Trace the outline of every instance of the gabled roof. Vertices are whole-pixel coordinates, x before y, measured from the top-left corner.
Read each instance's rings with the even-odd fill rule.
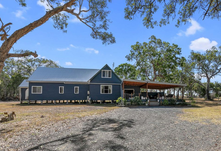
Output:
[[[95,77],[96,77],[98,73],[106,67],[108,67],[110,71],[111,69],[112,73],[113,74],[121,81],[123,80],[117,76],[119,75],[115,74],[115,73],[107,64],[105,65],[100,69],[96,72],[97,73],[93,75],[90,79],[91,80]]]
[[[19,86],[21,88],[28,88],[29,84],[28,86],[28,83],[26,78]]]
[[[86,82],[100,70],[98,69],[90,69],[72,68],[53,68],[43,67],[39,67],[30,77],[28,80],[28,81],[33,82]]]

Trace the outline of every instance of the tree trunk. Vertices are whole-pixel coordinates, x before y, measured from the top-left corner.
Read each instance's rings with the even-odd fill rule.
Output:
[[[207,78],[207,82],[206,93],[206,100],[211,100],[209,90],[210,92],[210,78]]]
[[[10,37],[3,42],[0,48],[0,73],[1,73],[4,66],[4,61],[9,57],[8,54],[10,50],[14,44],[15,43],[22,37],[31,31],[45,23],[47,21],[53,16],[65,10],[66,8],[71,7],[76,0],[71,0],[62,6],[58,7],[47,12],[46,13],[44,16],[37,20],[24,27],[20,29],[15,31]]]

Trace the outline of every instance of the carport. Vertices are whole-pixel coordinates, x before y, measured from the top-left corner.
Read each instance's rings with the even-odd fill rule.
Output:
[[[184,87],[187,85],[183,84],[168,83],[162,82],[146,81],[140,80],[136,80],[124,79],[122,84],[123,96],[125,99],[126,97],[125,90],[134,90],[133,97],[134,95],[138,96],[142,96],[141,92],[140,91],[141,88],[146,90],[145,97],[148,98],[148,89],[156,89],[164,92],[167,89],[171,89],[172,87],[174,91],[173,92],[175,98],[175,88],[181,88],[182,90],[182,100],[184,97]]]

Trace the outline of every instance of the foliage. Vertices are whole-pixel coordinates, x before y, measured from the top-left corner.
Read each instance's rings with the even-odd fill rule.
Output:
[[[142,80],[161,81],[171,81],[173,76],[174,71],[176,71],[178,66],[181,66],[184,60],[185,59],[180,57],[181,53],[181,49],[177,45],[168,43],[169,42],[164,42],[160,39],[157,39],[154,35],[149,38],[151,40],[147,43],[145,42],[142,44],[138,42],[134,45],[131,46],[130,54],[126,56],[127,60],[130,61],[135,61],[135,65],[137,70],[138,70],[138,77],[142,79]]]
[[[215,47],[213,47],[209,50],[208,50],[203,54],[202,54],[198,52],[191,52],[191,56],[190,56],[193,63],[196,71],[198,75],[202,78],[203,77],[207,79],[207,84],[206,86],[201,84],[201,86],[205,87],[206,91],[206,99],[211,100],[209,92],[210,88],[210,80],[216,76],[217,75],[221,73],[221,47],[219,47],[219,49]]]
[[[196,12],[200,12],[200,14],[203,18],[204,19],[206,17],[211,18],[215,18],[219,19],[220,17],[220,1],[210,0],[212,1],[197,0],[199,1],[174,0],[165,1],[161,0],[127,0],[125,11],[125,18],[131,20],[136,16],[139,14],[142,17],[143,21],[143,25],[147,27],[148,28],[154,28],[154,26],[160,26],[169,24],[171,20],[177,19],[176,27],[177,26],[178,27],[182,23],[186,23]],[[154,16],[157,12],[161,12],[162,13],[162,17],[160,20],[156,20]],[[163,10],[159,10],[159,8],[163,8]]]
[[[170,99],[169,101],[169,105],[176,105],[176,100],[174,99]]]
[[[119,98],[116,100],[116,103],[121,104],[119,105],[125,105],[126,103],[126,99],[121,97],[117,97]],[[124,104],[122,104],[122,103],[123,103]]]
[[[166,106],[169,105],[169,102],[166,98],[164,101],[163,99],[162,105]]]
[[[186,102],[182,102],[178,104],[182,106],[187,106],[189,104]]]
[[[133,65],[126,63],[122,63],[124,64],[121,64],[117,67],[114,69],[114,72],[122,79],[137,79],[136,69]]]
[[[18,96],[18,87],[24,79],[26,79],[35,71],[37,67],[43,66],[48,67],[60,67],[58,64],[53,61],[48,59],[38,58],[29,57],[25,57],[21,59],[14,59],[10,58],[6,60],[5,65],[4,69],[3,67],[3,71],[0,75],[0,100],[11,99],[17,98],[15,97]]]
[[[137,105],[141,105],[142,103],[141,98],[140,100],[139,96],[135,96],[131,101],[131,104]]]

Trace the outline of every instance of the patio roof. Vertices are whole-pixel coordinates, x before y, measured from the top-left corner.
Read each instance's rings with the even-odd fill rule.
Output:
[[[179,87],[183,87],[187,85],[183,84],[179,84],[171,83],[159,82],[149,81],[137,80],[123,79],[123,84],[126,85],[134,86],[138,86],[142,88],[155,89],[167,89]]]

